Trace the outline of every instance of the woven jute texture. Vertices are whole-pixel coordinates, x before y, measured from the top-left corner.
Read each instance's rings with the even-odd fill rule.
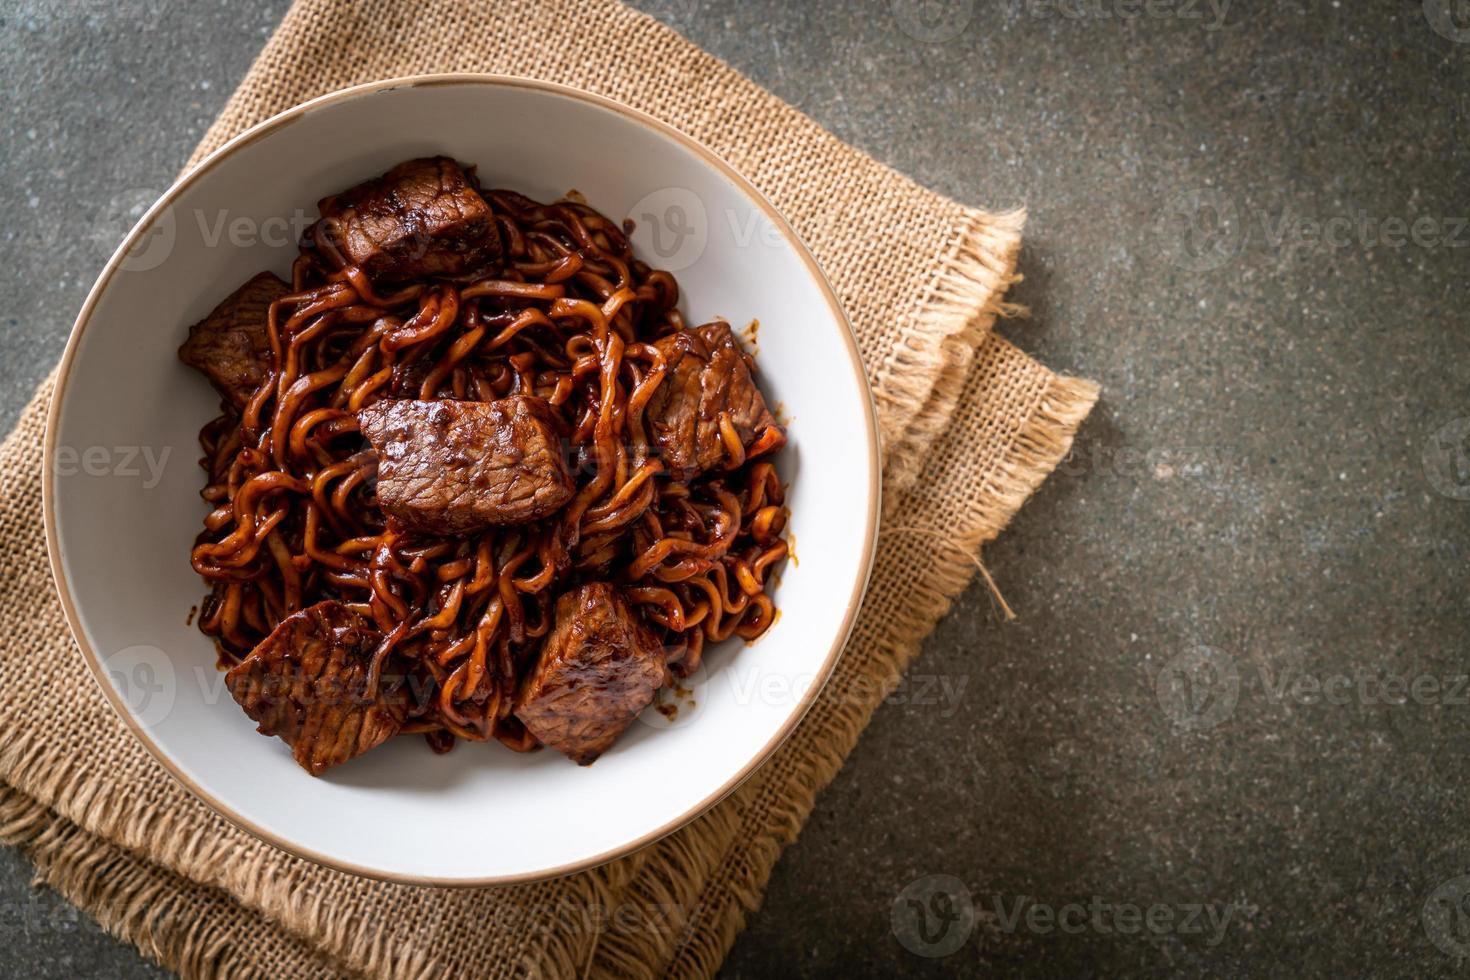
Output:
[[[748,176],[790,219],[828,273],[854,324],[878,408],[884,446],[885,529],[862,614],[832,680],[793,737],[727,800],[684,829],[631,856],[595,870],[542,884],[480,889],[434,889],[363,880],[297,860],[237,830],[176,784],[112,714],[71,642],[46,572],[40,501],[43,419],[51,384],[44,385],[0,450],[0,837],[25,849],[43,880],[161,963],[189,977],[707,975],[716,970],[760,895],[780,851],[798,832],[875,708],[978,566],[976,556],[1064,455],[1098,392],[1092,383],[1052,373],[991,332],[1014,274],[1023,215],[983,213],[934,195],[837,140],[803,115],[656,22],[609,0],[458,2],[300,0],[288,14],[190,163],[243,129],[303,100],[356,83],[419,72],[480,71],[534,76],[586,88],[655,114],[705,143]]]

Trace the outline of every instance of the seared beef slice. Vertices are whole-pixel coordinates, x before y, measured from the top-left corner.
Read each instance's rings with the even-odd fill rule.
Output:
[[[541,398],[516,396],[492,402],[384,400],[358,412],[359,427],[374,448],[379,458],[377,498],[384,513],[415,530],[438,535],[465,535],[491,525],[518,524],[548,516],[566,503],[574,493],[573,482],[560,452],[560,439],[553,408]]]
[[[538,664],[521,691],[515,714],[530,732],[544,744],[563,753],[580,765],[589,765],[605,752],[641,711],[648,707],[665,678],[663,651],[653,636],[634,616],[624,599],[610,583],[596,582],[563,594],[556,602],[553,627],[544,641]]]
[[[405,720],[406,700],[400,688],[384,682],[371,700],[367,696],[367,678],[371,656],[383,637],[362,618],[338,601],[325,601],[288,616],[240,663],[226,674],[226,685],[262,734],[279,736],[292,747],[294,760],[314,776],[372,749],[397,733]]]
[[[458,163],[444,156],[407,161],[377,177],[319,202],[322,221],[314,232],[319,236],[325,231],[348,262],[360,267],[370,276],[392,282],[434,276],[451,276],[475,270],[500,258],[500,239],[491,210]]]
[[[715,321],[691,330],[683,330],[658,340],[656,345],[665,357],[669,372],[650,400],[646,412],[651,434],[669,474],[675,479],[688,480],[702,472],[720,467],[728,457],[720,433],[720,417],[726,415],[746,450],[768,430],[773,430],[771,448],[784,444],[784,435],[753,380],[747,356],[739,349],[728,323]]]
[[[268,271],[252,278],[222,302],[204,319],[190,328],[189,336],[178,352],[182,361],[202,372],[235,409],[243,409],[270,370],[271,356],[267,321],[270,304],[289,292],[289,285]]]

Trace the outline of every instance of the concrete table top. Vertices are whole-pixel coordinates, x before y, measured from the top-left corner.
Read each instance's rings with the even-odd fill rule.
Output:
[[[1052,367],[1100,379],[1105,392],[1074,453],[985,557],[1019,619],[1006,624],[981,586],[961,596],[782,861],[724,969],[725,976],[1450,974],[1470,955],[1466,750],[1470,748],[1470,450],[1470,18],[1450,0],[1388,4],[1206,0],[641,1],[637,3],[892,167],[971,205],[1030,208],[1017,297],[1033,314],[1000,329]],[[9,93],[1,104],[0,422],[7,428],[59,355],[74,314],[136,205],[146,205],[172,178],[284,11],[283,0],[184,1],[4,0],[0,60]],[[50,892],[31,890],[24,858],[0,849],[0,975],[50,978],[163,976]]]

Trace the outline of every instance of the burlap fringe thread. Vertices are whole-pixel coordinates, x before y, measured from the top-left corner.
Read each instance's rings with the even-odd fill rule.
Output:
[[[33,884],[48,886],[79,907],[87,910],[107,932],[134,945],[145,957],[183,975],[242,980],[252,977],[249,965],[240,961],[219,919],[197,916],[181,928],[178,921],[187,918],[171,898],[187,892],[188,886],[166,870],[140,860],[48,811],[45,807],[10,787],[0,787],[0,842],[20,848],[35,865]]]
[[[172,814],[161,814],[147,826],[121,826],[96,808],[111,809],[104,798],[83,799],[72,766],[48,773],[49,798],[64,801],[59,821],[29,797],[9,787],[0,789],[0,840],[21,847],[37,867],[37,878],[92,913],[106,930],[137,946],[144,955],[185,976],[237,980],[254,974],[235,946],[242,940],[218,915],[193,915],[185,927],[175,920],[190,913],[169,897],[208,887],[188,882],[69,822],[78,808],[89,809],[90,823],[142,852],[143,840],[178,855],[176,866],[203,868],[223,857],[224,841],[177,836]],[[946,260],[903,343],[879,369],[875,387],[906,408],[912,421],[903,433],[890,433],[885,485],[891,514],[922,470],[924,459],[910,449],[938,435],[954,409],[978,346],[996,319],[1019,310],[999,298],[1017,278],[1013,270],[1024,212],[998,216],[972,214],[955,235]],[[573,976],[582,974],[642,976],[677,959],[678,973],[713,974],[762,896],[766,878],[740,881],[734,895],[742,912],[684,930],[611,931],[597,937],[589,956],[574,930],[548,936],[538,964],[524,964],[527,975]],[[1007,458],[986,486],[977,489],[968,530],[948,543],[971,557],[994,536],[1069,450],[1073,433],[1098,396],[1095,384],[1061,376],[1048,388]],[[738,837],[739,811],[726,803],[700,819],[730,823],[729,832],[702,837],[684,833],[579,878],[589,909],[625,901],[692,910],[713,870],[730,855],[699,843]],[[347,970],[372,975],[428,979],[434,965],[385,942],[361,944],[362,927],[283,880],[264,881],[252,868],[221,860],[214,866],[234,869],[221,884],[278,921],[294,921],[304,914],[325,926],[324,948],[354,951],[348,962],[322,962],[323,976]],[[746,847],[755,867],[769,867],[781,849],[795,839],[820,790],[835,777],[867,722],[871,706],[838,699],[839,737],[810,756]],[[966,565],[954,564],[904,608],[890,640],[878,653],[882,667],[896,677],[972,575]],[[0,751],[21,767],[41,748],[22,739]],[[944,363],[933,386],[907,378],[931,378],[935,360]]]
[[[917,308],[900,341],[876,372],[873,385],[875,397],[900,409],[892,417],[909,420],[902,432],[883,432],[885,515],[891,514],[926,462],[920,448],[929,446],[948,424],[974,360],[976,348],[998,318],[1022,314],[1023,307],[1003,300],[1010,287],[1023,278],[1014,271],[1026,214],[1024,208],[996,214],[972,211],[955,233],[928,291],[926,300]]]
[[[1070,449],[1073,433],[1097,400],[1097,386],[1084,380],[1061,376],[1045,394],[1040,407],[995,479],[978,494],[974,513],[980,518],[969,533],[949,541],[968,555],[975,555],[985,541],[991,540]],[[744,924],[745,916],[716,921],[717,931],[704,928],[663,943],[642,931],[604,934],[597,948],[595,975],[647,977],[650,965],[670,962],[677,952],[681,968],[670,975],[713,976]],[[824,745],[821,754],[812,754],[792,782],[783,787],[782,805],[771,810],[769,823],[748,844],[747,850],[764,851],[749,863],[761,867],[795,839],[820,790],[835,777],[868,721],[871,706],[849,699],[838,699],[841,722],[840,743]],[[898,676],[917,654],[917,647],[972,578],[966,566],[956,565],[931,588],[921,590],[899,616],[894,640],[880,651],[880,661],[890,676]],[[668,903],[687,910],[697,901],[705,874],[688,874],[686,868],[708,865],[723,854],[698,854],[686,849],[639,871],[636,888],[624,898],[635,903]],[[736,895],[746,914],[758,909],[766,881],[752,882]],[[563,969],[581,974],[586,965],[564,961],[556,963],[552,975]],[[734,818],[722,807],[704,819]]]
[[[1023,309],[1000,298],[1021,277],[1013,271],[1026,212],[1020,210],[996,216],[974,211],[959,229],[902,346],[881,367],[874,388],[912,411],[910,425],[896,444],[890,444],[885,472],[886,513],[894,513],[923,468],[924,458],[902,451],[910,444],[929,445],[950,419],[978,347],[999,316],[1015,316]],[[965,534],[946,533],[946,544],[975,562],[983,542],[993,539],[1070,450],[1075,430],[1096,402],[1098,386],[1081,378],[1059,377],[1052,382],[988,484],[978,489]],[[713,976],[764,893],[766,876],[736,891],[741,916],[721,918],[698,929],[660,934],[647,930],[611,932],[597,937],[591,957],[582,963],[552,956],[550,975],[649,976],[656,965],[678,962],[668,975]],[[784,787],[779,804],[769,809],[767,823],[745,842],[753,867],[772,867],[781,850],[795,840],[819,793],[836,775],[866,726],[872,706],[838,698],[839,741],[820,746]],[[723,832],[700,836],[678,835],[642,853],[658,856],[640,861],[622,900],[636,905],[693,909],[717,864],[728,856],[718,849],[693,847],[698,841],[740,839],[736,808],[722,805],[700,819],[728,822]],[[879,651],[885,675],[897,678],[917,654],[918,646],[972,578],[964,565],[956,565],[916,595],[897,617],[892,641]],[[929,378],[935,361],[943,363],[934,385],[904,385],[905,376]],[[879,548],[891,532],[880,533]]]

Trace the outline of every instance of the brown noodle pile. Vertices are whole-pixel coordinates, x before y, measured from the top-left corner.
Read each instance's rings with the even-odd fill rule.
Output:
[[[506,250],[495,278],[434,279],[379,294],[360,269],[347,265],[319,223],[292,267],[292,292],[270,307],[271,372],[239,416],[227,411],[200,431],[208,482],[202,496],[214,507],[192,551],[192,565],[211,585],[198,625],[217,642],[222,668],[240,662],[286,615],[331,598],[372,619],[387,637],[372,658],[375,678],[390,654],[404,665],[417,694],[405,732],[424,733],[439,752],[452,747],[454,738],[497,739],[523,751],[537,742],[511,714],[521,677],[534,665],[556,593],[583,581],[615,581],[662,640],[671,672],[686,677],[698,666],[705,643],[760,636],[776,618],[766,583],[786,553],[784,491],[773,467],[726,432],[726,467],[683,483],[668,478],[645,433],[643,410],[667,373],[663,357],[651,342],[683,327],[675,278],[635,258],[623,229],[575,199],[544,206],[512,191],[486,191]],[[354,412],[383,397],[489,400],[532,393],[554,405],[566,424],[577,494],[551,519],[457,538],[428,537],[386,524],[374,498],[376,458],[359,433]]]

